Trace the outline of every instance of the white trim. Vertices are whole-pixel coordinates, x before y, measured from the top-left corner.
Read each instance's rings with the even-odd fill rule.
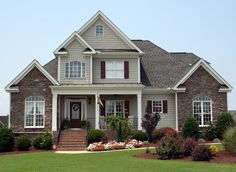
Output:
[[[127,45],[131,48],[132,48],[136,49],[139,53],[144,54],[128,37],[114,24],[113,23],[113,22],[100,11],[98,11],[95,15],[90,18],[78,31],[78,34],[81,35],[95,22],[100,18],[110,29],[114,31],[117,35],[118,36],[124,41],[125,41]]]
[[[178,95],[176,94],[178,94],[176,91],[175,96],[175,104],[176,110],[175,108],[176,114],[176,131],[178,131]]]
[[[99,102],[98,100],[100,95],[97,93],[95,95],[95,129],[99,129],[100,128],[99,125],[100,109]]]
[[[77,60],[73,59],[75,60],[70,60],[65,62],[63,68],[64,66],[64,71],[65,71],[64,74],[64,79],[82,79],[80,80],[85,79],[86,79],[86,62],[82,60]],[[81,72],[80,70],[81,74],[81,77],[71,77],[70,74],[70,68],[71,70],[70,63],[72,62],[76,62],[74,61],[79,62],[80,62],[81,67],[80,65],[81,70],[80,68]],[[66,77],[66,69],[65,69],[66,67],[66,63],[68,63],[69,67],[68,65],[69,70],[68,73],[68,77]],[[85,68],[84,72],[85,76],[84,77],[82,76],[83,72],[82,68],[83,64],[82,66],[83,62],[85,64]]]
[[[91,54],[90,59],[90,84],[93,84],[93,58]]]
[[[225,84],[227,86],[229,90],[232,90],[233,87],[218,74],[210,65],[206,63],[204,59],[200,59],[192,68],[179,82],[175,85],[173,89],[177,89],[179,85],[184,83],[197,69],[201,66],[210,74],[221,84]]]
[[[104,25],[103,24],[97,24],[95,27],[95,37],[103,37],[104,35]],[[97,35],[97,26],[99,26],[97,25],[102,26],[103,31],[102,34],[103,35]]]
[[[120,100],[116,99],[118,100],[114,99],[108,99],[106,100],[105,101],[105,116],[107,116],[107,107],[108,107],[107,103],[110,102],[115,102],[114,112],[113,116],[116,116],[117,114],[116,110],[116,106],[117,102],[123,102],[123,113],[122,111],[123,115],[124,118],[125,114],[125,100]]]
[[[61,56],[58,56],[58,61],[57,74],[57,79],[59,83],[61,80],[61,71],[60,73],[61,65]]]
[[[161,102],[161,112],[157,112],[160,114],[163,114],[163,100],[157,99],[153,99],[151,100],[152,102],[152,113],[157,113],[153,111],[153,110],[154,104],[153,106],[154,101],[159,102]]]
[[[52,131],[57,131],[57,99],[58,95],[57,94],[53,94],[52,99]]]
[[[137,113],[138,121],[138,125],[137,129],[140,130],[142,130],[142,124],[141,126],[142,122],[142,94],[137,94]]]
[[[231,92],[232,90],[233,89],[225,88],[221,88],[220,87],[219,92]]]
[[[23,71],[14,78],[15,79],[11,81],[5,88],[5,90],[10,92],[13,90],[10,87],[13,85],[15,85],[19,83],[35,66],[49,81],[51,81],[53,84],[58,85],[59,85],[58,81],[57,81],[43,68],[37,60],[33,60]],[[16,91],[15,88],[14,91]]]
[[[62,53],[58,51],[62,48],[68,47],[67,46],[75,39],[76,39],[86,48],[87,48],[91,49],[92,53],[96,53],[96,51],[82,38],[77,32],[73,32],[58,48],[54,51],[54,54],[60,54]]]
[[[141,83],[141,75],[140,62],[140,57],[138,57],[138,62],[137,60],[138,66],[137,64],[138,68],[138,83]]]
[[[8,121],[8,128],[12,127],[11,126],[11,122],[10,124],[11,116],[10,118],[11,112],[11,92],[9,92],[9,96],[10,96],[9,100],[10,100],[9,106],[9,110]]]

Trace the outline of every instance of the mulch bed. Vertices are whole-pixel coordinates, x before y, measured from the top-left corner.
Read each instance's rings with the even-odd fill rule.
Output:
[[[45,152],[45,150],[44,150],[30,149],[32,150],[24,151],[20,151],[16,150],[9,152],[0,152],[0,156],[4,155],[8,155],[23,154],[29,153],[40,152]]]
[[[208,162],[204,161],[204,162],[209,163],[221,163],[236,164],[236,156],[234,156],[231,154],[225,151],[220,151],[218,154],[218,155]],[[144,153],[142,154],[134,155],[135,158],[141,158],[146,159],[157,160],[158,158],[157,154],[153,153],[148,154]],[[192,161],[192,158],[190,157],[184,157],[186,158],[178,159],[176,160],[178,161]]]

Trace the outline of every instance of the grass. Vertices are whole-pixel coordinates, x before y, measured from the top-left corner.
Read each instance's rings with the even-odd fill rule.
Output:
[[[179,172],[205,172],[203,171],[212,172],[225,172],[236,171],[236,165],[224,164],[213,164],[194,162],[186,162],[170,160],[148,160],[131,157],[136,154],[143,153],[145,150],[136,150],[134,151],[126,151],[105,153],[87,154],[72,155],[56,154],[52,152],[41,152],[25,154],[12,155],[8,155],[0,156],[0,171],[3,172],[55,172],[72,172],[76,171],[83,172],[130,172],[149,172],[153,171],[162,172]]]

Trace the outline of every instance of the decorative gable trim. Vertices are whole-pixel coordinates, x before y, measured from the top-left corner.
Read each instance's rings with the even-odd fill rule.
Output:
[[[86,48],[88,48],[92,51],[90,52],[86,52],[86,54],[96,54],[96,51],[81,37],[77,32],[73,32],[58,48],[54,51],[54,54],[58,55],[62,55],[61,54],[65,55],[68,53],[66,52],[62,52],[58,51],[62,48],[63,48],[67,47],[74,39],[76,39]]]
[[[55,85],[59,85],[58,81],[51,76],[41,65],[37,60],[33,60],[20,74],[16,76],[16,78],[9,83],[5,88],[6,91],[11,92],[17,92],[19,90],[18,87],[10,87],[13,85],[17,85],[31,70],[35,67],[48,79],[51,83]]]
[[[91,18],[78,30],[78,34],[81,35],[95,22],[98,20],[96,19],[100,19],[113,31],[131,48],[132,48],[136,49],[139,53],[144,54],[135,44],[131,41],[130,40],[114,23],[100,11],[99,11]]]
[[[222,78],[224,77],[222,77],[207,63],[206,62],[204,59],[200,59],[192,68],[173,88],[173,90],[177,90],[179,89],[178,86],[182,84],[184,84],[184,83],[197,69],[201,66],[213,77],[217,80],[220,84],[228,86],[226,87],[228,88],[223,91],[231,91],[233,88],[227,81]],[[223,90],[218,90],[221,91]]]

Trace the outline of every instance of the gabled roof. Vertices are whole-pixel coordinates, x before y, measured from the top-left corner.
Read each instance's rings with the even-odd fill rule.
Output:
[[[136,49],[139,53],[143,54],[142,50],[141,50],[126,36],[113,22],[100,11],[99,11],[91,18],[78,30],[78,34],[81,35],[95,22],[99,19],[100,19],[107,24],[107,26],[117,34],[117,36],[118,36],[132,49]]]
[[[58,81],[52,76],[51,75],[46,69],[45,71],[45,68],[41,66],[41,65],[37,60],[33,60],[26,68],[11,81],[5,88],[6,91],[16,91],[19,89],[11,86],[13,86],[17,85],[31,70],[35,67],[51,82],[53,83],[51,84],[59,85]]]
[[[67,54],[67,51],[65,51],[65,47],[66,47],[75,39],[77,39],[85,48],[89,48],[91,51],[91,53],[96,53],[96,51],[81,37],[77,32],[73,32],[58,48],[54,51],[54,54]]]
[[[179,85],[184,84],[184,83],[197,69],[201,66],[212,76],[222,85],[228,86],[227,87],[228,91],[231,91],[232,90],[232,86],[217,73],[204,59],[199,59],[197,63],[195,63],[191,69],[191,70],[188,71],[184,76],[184,78],[183,76],[174,87],[174,89],[177,89]]]

